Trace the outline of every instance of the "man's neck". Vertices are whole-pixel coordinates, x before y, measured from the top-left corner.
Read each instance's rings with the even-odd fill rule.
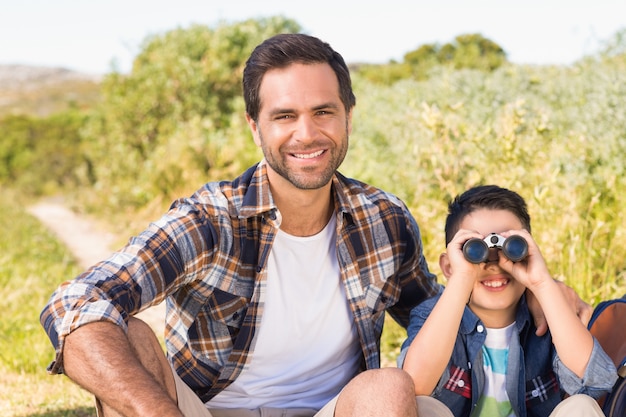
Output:
[[[272,190],[273,199],[281,214],[282,218],[280,229],[286,233],[296,236],[311,236],[320,232],[327,224],[334,210],[333,203],[331,196],[331,185],[329,184],[321,189],[313,190],[303,190],[295,189],[288,192],[278,192]]]

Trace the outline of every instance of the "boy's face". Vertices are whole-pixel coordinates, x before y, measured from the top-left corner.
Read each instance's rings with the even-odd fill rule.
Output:
[[[516,305],[526,288],[498,266],[499,253],[497,249],[491,248],[488,261],[474,266],[476,274],[476,278],[470,299],[469,306],[481,319],[489,327],[503,327],[511,323],[515,318]],[[491,233],[499,233],[511,230],[519,230],[523,228],[521,221],[511,211],[503,210],[479,209],[466,216],[460,224],[460,228],[475,231],[485,236]],[[443,264],[444,275],[449,276]],[[454,268],[454,265],[448,265],[448,268]]]

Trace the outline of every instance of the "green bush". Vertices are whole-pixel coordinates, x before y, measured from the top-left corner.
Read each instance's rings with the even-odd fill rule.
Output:
[[[88,183],[91,179],[88,172],[89,162],[86,158],[80,130],[85,122],[86,115],[77,111],[67,111],[45,117],[39,117],[23,115],[9,115],[0,120],[0,179],[0,185],[9,185],[14,188],[19,188],[30,194],[50,194]]]
[[[528,200],[533,221],[533,230],[554,274],[575,288],[590,302],[625,292],[626,240],[623,225],[626,181],[622,159],[626,151],[623,128],[626,124],[626,74],[622,69],[624,60],[600,62],[593,60],[570,67],[529,67],[508,65],[488,74],[472,70],[457,71],[441,68],[426,81],[403,80],[390,87],[378,86],[363,80],[357,80],[358,104],[355,115],[352,150],[342,170],[395,193],[405,200],[421,224],[428,259],[433,263],[444,249],[443,228],[447,201],[472,185],[494,183],[517,190]]]

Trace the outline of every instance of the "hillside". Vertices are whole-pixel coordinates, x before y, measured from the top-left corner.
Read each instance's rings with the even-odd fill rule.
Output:
[[[0,65],[0,116],[11,114],[24,114],[40,116],[46,116],[53,113],[64,110],[72,106],[82,108],[92,106],[99,98],[99,87],[100,77],[81,73],[62,68],[54,68],[19,65]]]

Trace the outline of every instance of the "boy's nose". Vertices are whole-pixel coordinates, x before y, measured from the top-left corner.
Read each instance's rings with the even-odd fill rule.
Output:
[[[491,248],[489,249],[488,258],[486,262],[487,263],[495,263],[497,264],[499,260],[499,249],[495,248]]]

